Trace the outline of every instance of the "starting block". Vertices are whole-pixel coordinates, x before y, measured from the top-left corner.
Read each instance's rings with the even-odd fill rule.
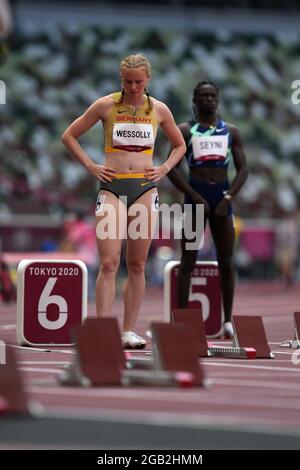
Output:
[[[121,370],[125,368],[125,361],[118,324],[116,318],[106,318],[96,319],[86,319],[83,325],[75,327],[72,334],[76,345],[76,354],[74,363],[59,375],[59,382],[65,385],[79,385],[83,386],[100,385],[121,385]]]
[[[196,334],[192,329],[184,325],[161,323],[157,322],[151,324],[151,329],[154,346],[154,368],[160,370],[189,372],[193,377],[193,381],[191,385],[200,386],[206,385],[204,381],[204,377],[202,368],[199,363],[198,358],[198,347]]]
[[[30,415],[28,398],[23,386],[21,375],[17,367],[17,363],[14,351],[11,347],[7,346],[6,351],[6,359],[5,364],[0,364],[0,413],[2,416],[17,415]]]
[[[285,341],[279,345],[282,347],[288,347],[293,349],[297,349],[300,348],[300,312],[294,312],[294,339],[292,340]]]
[[[76,325],[81,324],[87,314],[87,268],[81,260],[45,260],[23,260],[19,263],[17,275],[17,339],[20,345],[39,346],[70,346],[72,342],[70,336],[70,329]]]
[[[234,334],[233,345],[236,347],[242,347],[246,348],[250,347],[254,347],[256,351],[256,358],[273,358],[275,357],[270,348],[268,344],[265,330],[263,322],[261,316],[243,316],[233,315],[232,320],[233,325],[235,336]]]
[[[156,369],[146,370],[127,370],[126,365],[132,368],[132,363],[130,366],[130,357],[126,360],[121,340],[121,336],[116,318],[102,318],[100,319],[87,319],[83,325],[76,327],[73,331],[76,347],[76,354],[74,363],[63,371],[58,377],[58,381],[63,385],[76,386],[108,386],[135,385],[158,386],[177,386],[184,387],[192,384],[193,376],[187,372],[183,374],[177,371],[169,370],[170,371]]]
[[[176,309],[172,311],[172,321],[177,324],[181,323],[192,327],[195,332],[197,338],[198,354],[201,357],[218,357],[244,359],[256,359],[256,350],[251,347],[219,346],[208,342],[207,341],[201,310],[193,309]]]
[[[174,309],[171,313],[171,319],[172,323],[176,324],[180,324],[180,323],[193,328],[196,336],[198,349],[198,357],[206,357],[211,354],[208,353],[208,347],[205,330],[201,309]]]

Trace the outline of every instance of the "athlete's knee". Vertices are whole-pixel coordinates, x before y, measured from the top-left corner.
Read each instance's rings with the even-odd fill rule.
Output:
[[[229,272],[234,271],[234,267],[233,260],[232,256],[228,256],[224,257],[219,257],[218,260],[218,265],[221,272]]]
[[[131,274],[139,275],[144,274],[146,263],[146,261],[145,260],[141,260],[137,259],[135,260],[128,260],[127,263],[127,267],[128,273],[133,273]]]
[[[104,257],[101,261],[100,269],[101,273],[106,274],[114,274],[117,272],[119,265],[119,257]]]

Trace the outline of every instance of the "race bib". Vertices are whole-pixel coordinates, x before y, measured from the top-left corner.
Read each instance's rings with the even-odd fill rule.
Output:
[[[227,155],[228,149],[228,135],[223,135],[219,136],[215,135],[211,136],[200,136],[196,135],[192,137],[192,143],[194,159],[197,161],[206,161],[225,160]]]
[[[158,193],[153,193],[152,196],[151,207],[153,212],[154,210],[156,213],[159,209],[159,197]]]
[[[115,123],[113,129],[113,147],[117,149],[125,150],[133,152],[137,152],[152,148],[154,145],[154,139],[153,126],[148,124]]]
[[[101,215],[103,211],[103,207],[105,202],[106,196],[105,194],[98,194],[97,201],[96,199],[95,215]]]

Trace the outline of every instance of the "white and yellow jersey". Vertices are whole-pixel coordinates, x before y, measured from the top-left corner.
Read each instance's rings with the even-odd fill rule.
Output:
[[[105,153],[111,153],[123,151],[130,152],[140,152],[149,155],[153,154],[155,140],[156,138],[158,124],[154,109],[148,111],[148,101],[145,94],[145,101],[142,107],[133,111],[132,107],[127,104],[119,103],[121,96],[121,92],[113,93],[113,106],[109,115],[104,124],[104,139],[105,137],[104,149]]]

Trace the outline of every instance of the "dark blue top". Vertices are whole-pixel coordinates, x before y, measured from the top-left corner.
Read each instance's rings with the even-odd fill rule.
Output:
[[[232,143],[232,136],[226,124],[223,120],[219,119],[216,124],[216,126],[204,127],[195,121],[189,121],[190,126],[191,126],[189,139],[187,144],[186,159],[190,168],[218,168],[227,169],[232,153],[231,149]]]

